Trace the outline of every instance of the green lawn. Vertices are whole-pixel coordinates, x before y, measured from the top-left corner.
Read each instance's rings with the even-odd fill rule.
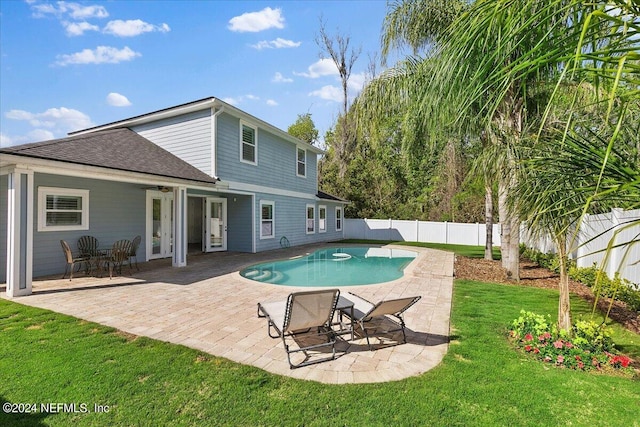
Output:
[[[567,425],[590,426],[640,426],[640,380],[551,368],[514,351],[505,337],[506,325],[519,314],[521,308],[541,313],[556,313],[557,291],[459,280],[455,282],[452,321],[452,341],[449,352],[438,367],[420,376],[396,382],[366,385],[328,385],[291,379],[208,355],[188,348],[144,338],[134,338],[113,329],[0,299],[0,401],[15,403],[67,403],[86,404],[91,413],[66,413],[11,415],[0,412],[0,426],[205,426],[209,425],[254,426],[308,425],[313,426],[408,426],[429,425],[492,426],[499,425],[536,426]],[[640,356],[640,337],[616,327],[615,340],[636,358]],[[578,298],[571,302],[576,315],[589,312],[590,307]],[[108,413],[93,413],[94,404],[109,406]]]

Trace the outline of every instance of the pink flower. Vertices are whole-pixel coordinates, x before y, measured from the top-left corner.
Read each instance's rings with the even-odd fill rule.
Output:
[[[532,351],[532,347],[531,345],[527,345],[524,347],[525,351],[529,352]]]
[[[578,369],[584,369],[584,363],[580,361],[579,361],[577,365]]]
[[[529,333],[527,334],[526,334],[524,338],[526,342],[527,341],[531,341],[533,340],[533,336]]]
[[[560,340],[558,340],[553,343],[554,347],[558,349],[562,349],[563,347],[563,342]]]
[[[566,342],[565,344],[566,348],[569,348],[570,349],[574,347],[572,343],[570,342]]]
[[[577,361],[581,361],[581,357],[578,355],[576,355],[575,358]]]
[[[544,361],[547,362],[551,362],[552,360],[553,359],[549,356],[545,356]]]
[[[562,364],[564,361],[564,356],[562,355],[558,355],[557,358],[557,362],[558,364]]]
[[[540,352],[541,351],[537,348],[534,348],[533,352],[535,353],[533,354],[539,354]]]

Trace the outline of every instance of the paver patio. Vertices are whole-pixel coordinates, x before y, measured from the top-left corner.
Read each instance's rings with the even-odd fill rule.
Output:
[[[420,255],[406,268],[404,278],[382,284],[341,288],[341,295],[351,291],[371,301],[418,295],[423,297],[405,313],[407,344],[382,347],[370,352],[365,340],[356,336],[355,342],[339,341],[335,360],[294,369],[289,368],[281,339],[271,339],[267,333],[266,319],[256,317],[257,302],[286,299],[289,293],[310,288],[271,285],[248,280],[240,276],[239,270],[254,263],[296,256],[334,244],[297,247],[256,254],[228,253],[191,255],[185,268],[172,268],[167,260],[145,262],[141,271],[125,277],[104,278],[84,277],[81,273],[72,280],[37,280],[33,282],[33,295],[13,299],[18,303],[47,309],[116,328],[126,332],[186,346],[241,363],[255,366],[277,374],[326,383],[367,383],[397,380],[423,373],[439,364],[448,348],[454,257],[453,253],[423,248],[412,248]]]

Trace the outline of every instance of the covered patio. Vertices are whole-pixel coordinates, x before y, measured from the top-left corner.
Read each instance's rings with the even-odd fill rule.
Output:
[[[406,268],[404,278],[383,284],[342,288],[341,293],[352,291],[372,301],[418,295],[422,296],[419,302],[406,312],[407,344],[384,346],[370,352],[364,339],[342,340],[337,346],[338,356],[335,360],[290,370],[281,340],[269,338],[265,320],[256,316],[257,302],[285,299],[288,294],[303,288],[272,285],[247,280],[238,273],[244,267],[254,263],[297,256],[328,245],[309,245],[254,254],[225,252],[192,256],[188,266],[179,269],[171,268],[171,260],[157,260],[142,264],[140,273],[123,268],[124,276],[109,278],[84,277],[81,273],[71,281],[67,279],[33,280],[33,295],[16,298],[14,302],[51,310],[119,329],[128,333],[183,345],[241,363],[255,366],[276,374],[326,383],[368,383],[398,380],[423,373],[439,364],[448,348],[454,257],[452,253],[422,248],[414,248],[420,255]],[[3,288],[2,297],[7,298]]]

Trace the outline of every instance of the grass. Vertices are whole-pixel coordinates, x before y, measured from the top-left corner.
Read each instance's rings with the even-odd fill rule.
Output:
[[[451,244],[417,242],[397,241],[375,240],[347,239],[339,242],[340,243],[369,244],[378,244],[382,245],[391,244],[438,249],[453,252],[457,255],[474,258],[484,258],[484,246],[457,245]],[[497,260],[501,259],[501,253],[499,248],[493,247],[493,259]]]
[[[455,282],[452,318],[452,340],[449,352],[438,367],[420,376],[383,384],[328,385],[282,377],[181,346],[128,335],[116,330],[70,317],[0,299],[0,403],[33,403],[50,402],[87,404],[91,413],[17,414],[0,413],[0,426],[184,426],[333,425],[368,426],[408,425],[487,426],[505,425],[534,426],[546,425],[639,426],[640,380],[552,368],[513,350],[505,336],[507,326],[523,308],[543,314],[556,312],[557,291],[459,280]],[[616,326],[614,340],[637,358],[640,354],[640,337]],[[589,313],[590,306],[578,298],[571,301],[575,316]],[[93,404],[107,405],[108,413],[93,413]]]

